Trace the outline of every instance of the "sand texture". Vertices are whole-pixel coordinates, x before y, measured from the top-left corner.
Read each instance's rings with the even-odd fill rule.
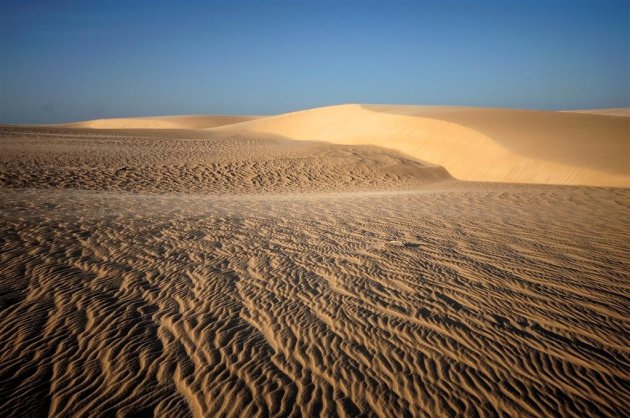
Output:
[[[220,127],[197,120],[190,126],[128,124],[73,127],[0,127],[0,416],[237,417],[324,416],[435,417],[439,416],[522,417],[628,416],[630,411],[630,195],[629,188],[469,182],[453,179],[480,176],[479,180],[580,182],[625,185],[628,166],[609,149],[626,150],[618,137],[628,124],[625,118],[545,112],[360,106],[351,105],[256,119]],[[565,130],[566,124],[577,127],[574,147],[601,153],[560,152],[570,139],[543,133]],[[522,120],[533,122],[531,138],[521,140],[525,127],[508,129]],[[599,146],[588,144],[589,135],[602,131]],[[536,166],[550,170],[548,176],[531,174]],[[556,137],[545,152],[534,149]],[[474,161],[464,156],[478,148]]]
[[[439,179],[447,179],[451,176],[443,168],[413,160],[398,153],[374,147],[337,145],[318,142],[299,142],[273,137],[237,135],[190,130],[82,130],[76,129],[7,127],[0,130],[0,149],[1,155],[0,186],[12,188],[46,188],[51,187],[90,190],[201,193],[269,193],[413,189],[423,184]]]

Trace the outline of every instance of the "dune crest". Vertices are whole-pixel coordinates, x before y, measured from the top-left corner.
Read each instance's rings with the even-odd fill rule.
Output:
[[[186,115],[184,116],[169,116],[122,118],[100,119],[79,122],[56,125],[57,127],[78,128],[107,129],[205,129],[252,120],[256,116],[226,115]]]
[[[351,104],[320,108],[267,117],[219,128],[237,133],[272,134],[296,140],[311,140],[347,144],[376,145],[396,150],[417,159],[443,166],[456,178],[475,181],[630,187],[630,160],[629,119],[592,115],[539,111],[423,106],[364,106]]]
[[[630,107],[623,107],[621,108],[606,108],[584,109],[578,109],[568,110],[562,111],[568,113],[579,113],[592,114],[612,116],[619,117],[630,117]]]

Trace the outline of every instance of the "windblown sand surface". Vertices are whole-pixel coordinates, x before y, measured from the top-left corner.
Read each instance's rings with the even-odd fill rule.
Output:
[[[510,123],[492,125],[491,117],[478,109],[477,120],[461,109],[432,109],[434,119],[405,115],[405,108],[350,108],[328,122],[346,133],[327,128],[324,119],[304,119],[299,115],[264,118],[207,130],[185,129],[185,124],[158,130],[138,125],[104,129],[48,127],[1,127],[0,137],[0,416],[390,416],[625,416],[630,410],[630,216],[630,188],[458,182],[425,153],[426,145],[459,133],[480,146],[496,146],[516,161],[527,160],[513,175],[524,176],[537,164],[549,164],[555,179],[603,179],[612,183],[627,176],[621,161],[603,151],[598,156],[560,155],[561,144],[549,144],[549,155],[536,154],[531,148],[546,140],[535,126],[527,144],[516,144],[521,132],[505,138]],[[403,146],[418,126],[386,134],[390,118],[422,118],[433,129],[413,153]],[[364,112],[386,118],[366,127],[382,138],[360,145],[368,136],[346,140],[354,113],[363,119]],[[570,115],[566,121],[616,136],[619,125],[606,127],[598,115]],[[534,113],[530,118],[560,132],[560,123]],[[437,155],[467,143],[454,137]],[[602,139],[602,149],[621,145],[611,139]],[[299,127],[310,135],[291,142]],[[451,166],[465,166],[462,151]],[[604,169],[602,158],[610,157],[610,169]],[[312,142],[327,133],[329,142]]]

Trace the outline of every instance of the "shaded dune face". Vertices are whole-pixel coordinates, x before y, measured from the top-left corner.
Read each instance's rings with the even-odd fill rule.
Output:
[[[210,129],[108,129],[41,127],[0,127],[0,416],[240,417],[295,416],[484,416],[625,416],[630,408],[630,306],[627,293],[630,276],[630,189],[462,182],[454,180],[444,168],[377,146],[289,140],[290,134],[274,122],[273,133],[251,126],[259,120]],[[341,124],[334,118],[307,125],[316,133]]]

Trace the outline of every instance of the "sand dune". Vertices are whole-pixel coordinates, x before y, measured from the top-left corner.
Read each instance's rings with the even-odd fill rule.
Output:
[[[455,177],[464,180],[554,184],[630,187],[630,119],[593,115],[538,111],[419,106],[377,106],[344,105],[315,109],[269,117],[221,128],[225,130],[236,130],[279,135],[296,140],[314,140],[345,144],[369,144],[393,149],[415,158],[443,166]]]
[[[626,107],[627,108],[602,108],[590,109],[568,110],[562,112],[583,113],[603,115],[611,116],[626,117],[630,117],[630,108]]]
[[[232,136],[261,138],[266,136],[281,137],[285,139],[319,141],[349,145],[373,145],[398,151],[414,159],[445,167],[450,174],[461,180],[522,183],[580,185],[613,187],[630,187],[630,118],[606,116],[623,114],[624,109],[603,109],[564,112],[434,106],[339,105],[267,117],[229,116],[190,116],[108,119],[74,123],[59,126],[74,128],[123,129],[218,129],[224,133],[230,131]]]
[[[164,129],[106,129],[0,126],[0,417],[64,416],[171,417],[365,416],[396,417],[474,416],[486,417],[627,416],[630,409],[630,244],[630,189],[463,182],[452,179],[444,168],[416,160],[417,155],[465,170],[470,152],[481,149],[470,172],[503,175],[495,156],[524,162],[512,176],[531,174],[535,163],[575,170],[584,177],[557,169],[551,178],[591,179],[576,167],[602,175],[605,156],[557,155],[563,147],[549,144],[548,153],[563,162],[547,163],[531,149],[547,141],[541,132],[519,148],[518,133],[504,137],[509,125],[525,119],[559,132],[566,123],[614,135],[619,126],[590,115],[560,115],[562,123],[547,115],[478,110],[470,122],[462,109],[419,109],[346,106],[273,117],[208,130]],[[343,144],[288,140],[298,134],[306,139],[324,139]],[[390,149],[354,143],[370,139]],[[492,160],[498,167],[488,172],[481,169]],[[617,146],[613,139],[602,139],[605,148]]]
[[[69,188],[92,190],[205,193],[280,193],[384,190],[410,190],[427,183],[452,178],[443,168],[417,162],[396,152],[368,146],[351,146],[309,142],[298,142],[269,137],[243,139],[232,135],[204,131],[160,130],[83,130],[54,128],[8,127],[0,130],[0,148],[2,168],[0,172],[0,187],[17,188]]]
[[[191,115],[187,116],[170,116],[148,117],[125,118],[102,119],[55,125],[51,126],[74,128],[111,129],[206,129],[245,121],[255,119],[255,116],[225,115]]]

